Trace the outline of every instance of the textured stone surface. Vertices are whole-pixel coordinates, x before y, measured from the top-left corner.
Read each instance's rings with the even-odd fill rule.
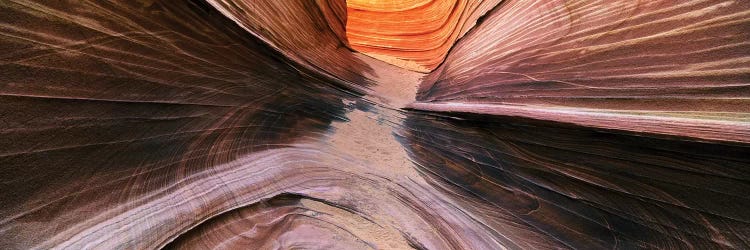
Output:
[[[445,63],[429,75],[419,89],[417,109],[515,115],[568,122],[570,112],[578,112],[572,116],[585,117],[586,122],[573,121],[578,124],[600,127],[683,135],[711,139],[750,142],[750,62],[748,58],[750,34],[750,2],[701,0],[685,1],[524,1],[509,0],[500,4],[481,23],[454,46]],[[663,128],[649,122],[655,119],[667,126]],[[528,109],[548,113],[530,115]]]
[[[742,1],[428,1],[323,1],[222,0],[60,1],[12,0],[0,2],[0,202],[0,249],[146,249],[161,248],[284,249],[289,248],[400,249],[719,248],[750,248],[750,199],[750,156],[748,108],[748,4]],[[412,62],[398,67],[369,57],[353,50]],[[445,58],[445,63],[428,74],[405,70],[404,66],[435,67]],[[403,35],[437,28],[434,32],[404,39]]]
[[[232,164],[246,154],[286,147],[309,135],[325,131],[331,120],[340,119],[345,107],[331,85],[308,72],[295,70],[292,63],[206,5],[188,1],[178,3],[169,1],[104,3],[14,1],[2,3],[2,61],[0,164],[2,168],[1,248],[100,247],[130,246],[138,248],[159,246],[200,221],[263,196],[251,192],[233,197],[230,192],[240,192],[226,187],[242,171],[232,170]],[[263,182],[248,181],[265,187]]]
[[[488,11],[500,2],[500,0],[422,0],[400,1],[383,1],[351,0],[347,2],[346,37],[353,49],[396,65],[422,72],[427,72],[436,68],[443,60],[454,42],[472,28],[477,20]]]
[[[742,209],[750,204],[743,194],[750,190],[750,182],[747,167],[750,163],[750,148],[635,136],[609,131],[514,118],[500,118],[488,116],[464,115],[462,120],[413,115],[404,122],[407,131],[403,135],[408,141],[405,145],[422,170],[448,193],[454,195],[464,208],[494,231],[504,246],[518,249],[541,248],[615,248],[628,249],[641,248],[686,249],[746,248],[749,235],[745,228],[750,227],[750,213]]]

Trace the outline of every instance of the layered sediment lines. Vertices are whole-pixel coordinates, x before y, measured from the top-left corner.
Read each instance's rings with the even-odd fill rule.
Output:
[[[168,249],[240,248],[263,249],[304,248],[366,249],[750,248],[750,198],[750,147],[748,133],[747,21],[750,5],[740,1],[501,1],[367,1],[158,0],[107,2],[12,0],[0,4],[0,132],[0,249]],[[429,74],[416,73],[359,54],[349,25],[358,22],[374,48],[393,40],[393,50],[375,51],[425,66],[443,64]],[[413,21],[395,25],[404,16]]]
[[[460,120],[428,115],[411,115],[404,121],[406,146],[419,168],[445,192],[454,195],[462,208],[495,232],[504,246],[515,249],[590,248],[632,249],[637,248],[672,249],[695,248],[699,249],[746,248],[749,234],[744,228],[750,227],[750,214],[742,209],[750,204],[744,193],[750,189],[750,173],[746,170],[750,163],[750,147],[742,147],[629,135],[619,132],[523,119],[482,115],[462,115]]]
[[[456,44],[442,66],[430,74],[418,92],[419,109],[528,116],[524,109],[532,109],[547,113],[533,117],[566,122],[570,120],[566,112],[576,112],[588,122],[569,121],[583,125],[744,142],[750,137],[750,64],[748,57],[750,33],[750,4],[745,1],[718,1],[696,0],[677,3],[670,1],[513,1],[502,2],[479,25]],[[656,128],[650,121],[655,117],[678,127]],[[735,132],[731,135],[725,135],[727,124]]]
[[[351,0],[347,2],[346,37],[352,49],[396,65],[420,72],[428,72],[434,70],[443,60],[454,42],[472,28],[477,20],[488,11],[500,2],[500,0],[444,0],[379,1]]]
[[[340,119],[345,109],[337,91],[315,74],[294,69],[301,68],[202,2],[194,1],[175,2],[167,1],[104,3],[82,2],[13,1],[2,3],[2,66],[0,160],[2,172],[0,249],[44,248],[156,248],[199,222],[229,209],[260,198],[262,193],[234,191],[229,183],[240,171],[223,165],[250,153],[285,147],[309,135],[325,131],[332,120]],[[268,184],[250,180],[258,188]],[[258,176],[247,172],[242,177]]]
[[[344,38],[346,18],[345,0],[296,1],[254,0],[206,0],[209,4],[242,27],[251,35],[259,38],[284,55],[297,63],[301,66],[314,70],[316,74],[326,76],[333,82],[340,82],[348,88],[364,91],[361,87],[372,84],[362,75],[371,71],[368,66],[359,60],[347,47],[347,43]]]
[[[173,241],[176,247],[201,247],[200,243],[183,245],[196,235],[204,245],[229,247],[242,243],[235,232],[224,230],[227,224],[258,226],[237,214],[294,194],[309,211],[307,219],[270,224],[268,230],[257,231],[257,247],[313,246],[320,247],[465,249],[499,247],[492,235],[452,203],[446,194],[432,192],[431,186],[419,176],[390,131],[400,118],[379,117],[374,106],[357,92],[369,83],[360,76],[375,73],[348,67],[318,67],[314,54],[292,50],[293,42],[256,36],[202,1],[163,1],[107,3],[79,2],[12,1],[2,4],[2,47],[9,49],[3,54],[1,75],[0,160],[1,171],[0,249],[160,248]],[[311,29],[308,20],[321,15],[311,14],[292,26],[311,32],[306,42],[314,42],[315,35],[333,34],[331,29]],[[288,205],[266,211],[268,221],[294,217]],[[340,65],[354,66],[362,62],[351,52],[345,57],[318,60],[344,60]],[[346,112],[356,112],[356,118],[346,118]],[[335,44],[323,44],[321,48],[336,48]],[[331,51],[315,53],[336,57]],[[291,14],[302,18],[306,11]],[[370,150],[381,153],[368,157]]]

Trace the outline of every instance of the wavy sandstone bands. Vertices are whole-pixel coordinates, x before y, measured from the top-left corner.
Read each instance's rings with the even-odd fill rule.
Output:
[[[236,184],[232,179],[261,177],[225,165],[251,153],[285,147],[307,134],[324,131],[328,123],[340,117],[344,109],[337,92],[319,78],[308,76],[294,69],[289,61],[201,2],[173,2],[169,1],[104,3],[82,2],[13,1],[0,4],[3,15],[0,31],[2,47],[0,138],[0,165],[3,169],[0,216],[0,249],[53,248],[156,248],[203,220],[259,198],[258,193],[239,191],[231,185],[266,185],[257,180]],[[263,163],[261,156],[246,161]]]
[[[298,6],[284,17],[296,16],[298,23],[285,28],[308,34],[307,39],[287,39],[281,29],[258,38],[202,1],[163,1],[110,3],[76,2],[16,1],[0,3],[3,15],[0,31],[3,53],[1,74],[0,157],[1,174],[0,249],[160,248],[173,241],[180,242],[192,232],[199,232],[201,242],[230,245],[237,236],[222,230],[221,217],[241,224],[245,219],[230,216],[264,201],[293,194],[306,200],[318,200],[336,207],[312,207],[312,211],[341,212],[344,219],[320,217],[291,223],[303,228],[318,225],[316,231],[324,235],[340,235],[343,227],[353,241],[365,239],[353,245],[403,248],[458,249],[499,247],[492,234],[451,202],[449,196],[434,191],[409,165],[405,154],[390,132],[399,119],[384,117],[385,124],[361,114],[354,131],[343,136],[335,134],[354,125],[344,113],[360,109],[376,115],[376,110],[357,93],[369,82],[360,79],[368,72],[353,67],[362,62],[346,50],[336,55],[338,39],[314,40],[317,36],[334,36],[334,29],[319,29],[323,15]],[[271,230],[258,233],[271,247],[306,242],[313,246],[352,246],[346,241],[330,241],[326,238],[300,235],[285,239]],[[393,156],[366,157],[373,146],[381,145],[379,151]],[[346,67],[326,66],[327,60],[343,60]],[[290,49],[305,45],[320,51],[298,51]],[[267,9],[285,7],[276,1],[268,2]],[[371,228],[355,228],[367,220]],[[382,137],[371,137],[376,127]],[[260,23],[272,27],[278,20]],[[318,221],[330,221],[327,227],[321,227]],[[331,124],[350,121],[334,129]],[[275,16],[264,12],[256,16]]]
[[[349,0],[347,4],[346,36],[352,49],[396,65],[420,72],[428,72],[436,68],[444,59],[449,50],[456,40],[465,34],[481,16],[501,1],[499,0],[430,0],[408,1],[383,1]]]
[[[405,249],[750,248],[750,199],[750,147],[747,143],[747,14],[750,8],[745,2],[713,1],[668,2],[664,1],[455,1],[464,9],[412,15],[421,22],[433,15],[460,16],[452,28],[440,31],[440,37],[465,36],[452,46],[444,64],[427,77],[411,110],[397,109],[410,101],[408,91],[420,76],[353,53],[348,27],[351,8],[394,12],[390,18],[404,18],[401,14],[448,1],[393,1],[393,5],[356,1],[276,1],[224,0],[95,2],[12,0],[0,4],[0,147],[0,249],[290,248]],[[387,23],[365,32],[401,37],[398,28],[375,15],[372,20]],[[435,61],[440,54],[429,48],[412,55]],[[472,23],[487,11],[479,26]],[[417,25],[402,28],[418,32]]]
[[[750,204],[750,200],[743,194],[750,189],[750,173],[746,170],[750,163],[750,146],[740,147],[690,141],[681,141],[643,136],[631,136],[620,132],[508,117],[494,117],[490,115],[461,115],[461,120],[415,113],[404,121],[405,146],[421,171],[428,175],[438,189],[453,195],[462,208],[492,230],[503,246],[514,249],[553,249],[557,248],[584,249],[638,249],[642,248],[671,249],[747,249],[750,232],[742,228],[750,228],[750,213],[742,209]]]
[[[329,77],[329,81],[335,82],[344,81],[340,84],[359,91],[366,91],[359,87],[370,85],[369,80],[362,75],[370,71],[369,67],[356,57],[346,46],[346,40],[342,39],[346,20],[344,5],[344,0],[320,1],[283,1],[263,0],[259,1],[251,0],[206,0],[209,4],[242,27],[251,35],[257,37],[300,65],[313,71],[317,74]]]
[[[510,0],[499,4],[484,21],[456,44],[442,66],[429,75],[420,87],[418,102],[413,108],[438,111],[453,111],[520,116],[574,123],[590,126],[694,137],[717,140],[748,142],[750,137],[750,64],[748,57],[750,34],[750,4],[746,1],[614,1],[520,1]]]

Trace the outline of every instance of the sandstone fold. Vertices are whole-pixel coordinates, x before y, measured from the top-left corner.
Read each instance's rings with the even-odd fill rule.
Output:
[[[523,116],[600,127],[697,137],[708,139],[749,142],[750,134],[750,101],[750,73],[749,48],[750,3],[743,1],[692,0],[679,2],[667,1],[532,1],[510,0],[502,2],[476,27],[453,47],[444,64],[429,75],[420,88],[416,108],[435,110]]]
[[[82,1],[0,0],[0,249],[582,249],[750,249],[750,111],[749,42],[750,4],[745,1],[638,1],[404,0],[398,1],[334,0],[194,0]]]
[[[428,72],[434,69],[442,62],[454,42],[474,26],[476,21],[488,11],[500,2],[499,0],[444,0],[382,1],[349,0],[347,4],[346,36],[352,49],[393,64],[417,71]]]
[[[355,89],[361,92],[362,88],[372,83],[363,75],[371,71],[368,65],[355,57],[348,47],[345,38],[345,24],[347,19],[344,0],[295,1],[253,0],[206,0],[209,4],[234,21],[251,35],[261,39],[288,58],[296,62],[301,66],[309,69],[316,74],[326,76],[330,82],[338,82],[349,89]]]
[[[750,176],[746,167],[750,165],[750,147],[725,145],[630,135],[619,132],[516,118],[481,115],[463,115],[461,120],[425,115],[412,115],[404,123],[407,129],[402,135],[408,141],[405,146],[423,171],[439,190],[452,195],[465,211],[491,229],[503,246],[515,249],[594,248],[633,249],[644,248],[667,249],[703,249],[746,248],[749,233],[741,228],[750,228],[750,214],[744,210],[750,202],[743,194],[750,189]]]
[[[296,68],[303,68],[278,53],[201,1],[102,2],[40,1],[11,1],[2,3],[2,55],[0,99],[2,110],[0,117],[0,165],[3,169],[0,216],[0,249],[51,248],[156,248],[203,220],[253,200],[257,194],[249,195],[228,187],[231,166],[223,165],[255,152],[285,147],[309,135],[323,131],[332,120],[340,120],[345,109],[339,96],[345,95],[322,77]]]

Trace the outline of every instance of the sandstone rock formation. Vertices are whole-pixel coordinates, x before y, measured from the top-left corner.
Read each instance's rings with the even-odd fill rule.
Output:
[[[750,143],[750,4],[744,1],[703,0],[679,1],[587,1],[565,0],[522,1],[410,0],[397,1],[329,0],[210,0],[66,1],[11,0],[0,3],[0,249],[145,249],[160,248],[285,249],[290,248],[395,249],[720,248],[750,248]]]
[[[748,60],[750,33],[750,2],[700,0],[676,2],[670,1],[532,1],[508,0],[497,6],[474,31],[455,45],[445,63],[429,75],[420,88],[416,108],[437,111],[460,111],[499,114],[509,114],[574,123],[591,126],[733,141],[750,142],[750,124],[747,119],[750,112],[750,71]]]
[[[472,28],[478,19],[498,4],[501,0],[429,0],[385,1],[349,0],[347,4],[346,35],[352,49],[412,70],[423,72],[429,72],[442,62],[454,42]]]

